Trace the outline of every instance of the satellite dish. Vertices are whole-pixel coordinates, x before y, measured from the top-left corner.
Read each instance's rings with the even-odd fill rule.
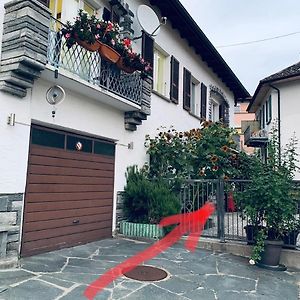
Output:
[[[57,105],[61,103],[65,98],[65,93],[64,89],[60,86],[59,85],[55,85],[48,89],[47,93],[46,94],[46,98],[47,102],[51,105]]]
[[[161,24],[159,19],[155,12],[154,13],[153,9],[146,5],[140,5],[137,10],[137,19],[139,24],[145,32],[151,35],[156,36],[159,32],[160,26]]]

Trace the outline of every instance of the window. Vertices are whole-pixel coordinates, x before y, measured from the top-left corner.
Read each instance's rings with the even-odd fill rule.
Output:
[[[194,115],[198,117],[200,117],[201,113],[200,110],[200,100],[199,93],[200,95],[199,81],[198,81],[193,77],[192,76],[191,85],[191,103],[190,112]]]
[[[207,118],[207,88],[205,84],[203,83],[201,83],[201,117],[205,119]]]
[[[215,122],[219,120],[219,103],[213,100],[211,100],[211,111],[210,120],[214,122]]]
[[[183,108],[186,110],[190,111],[191,105],[191,75],[190,71],[189,71],[185,68],[184,67],[183,82]]]
[[[51,12],[51,14],[55,19],[60,20],[61,20],[62,10],[62,6],[63,0],[50,0],[49,3],[49,8]]]
[[[161,51],[156,48],[154,50],[154,64],[153,77],[154,81],[153,84],[153,89],[159,93],[165,96],[166,96],[166,79],[165,77],[167,56]]]
[[[179,94],[179,63],[177,59],[173,56],[171,58],[171,73],[170,92],[170,97],[171,101],[177,104],[178,104]]]
[[[87,12],[90,16],[95,14],[96,12],[95,8],[85,1],[83,1],[83,10]]]
[[[209,117],[210,121],[216,122],[220,121],[225,125],[229,126],[229,106],[227,102],[223,97],[223,96],[218,93],[212,93],[211,92],[210,97]]]

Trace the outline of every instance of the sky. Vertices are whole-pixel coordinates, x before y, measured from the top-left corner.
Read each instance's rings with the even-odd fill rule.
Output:
[[[185,7],[211,42],[217,49],[227,63],[252,96],[260,80],[289,66],[300,61],[300,0],[180,0]],[[218,47],[239,43],[247,42],[280,36],[288,34],[292,34],[289,36],[252,44],[229,47]],[[299,32],[296,34],[290,33]]]

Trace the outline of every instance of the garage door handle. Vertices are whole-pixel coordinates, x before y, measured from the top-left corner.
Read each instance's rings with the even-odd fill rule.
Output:
[[[80,221],[78,220],[73,220],[73,224],[79,224]]]

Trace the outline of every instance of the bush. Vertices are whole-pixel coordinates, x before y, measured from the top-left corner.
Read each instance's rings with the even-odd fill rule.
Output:
[[[152,224],[158,224],[163,217],[169,216],[180,212],[180,202],[178,198],[170,189],[167,184],[160,180],[154,181],[149,181],[146,170],[138,170],[136,166],[127,168],[126,180],[127,178],[127,183],[124,190],[124,206],[123,208],[125,216],[130,222]]]
[[[154,178],[185,179],[189,179],[210,178],[208,179],[222,178],[226,180],[234,178],[238,178],[242,177],[241,171],[247,170],[248,159],[247,155],[238,152],[237,145],[234,140],[235,139],[236,131],[223,125],[222,123],[214,123],[206,121],[201,125],[201,128],[193,129],[183,132],[178,132],[172,127],[167,131],[160,131],[156,137],[152,138],[147,134],[145,144],[147,148],[147,152],[150,156],[150,175]]]

